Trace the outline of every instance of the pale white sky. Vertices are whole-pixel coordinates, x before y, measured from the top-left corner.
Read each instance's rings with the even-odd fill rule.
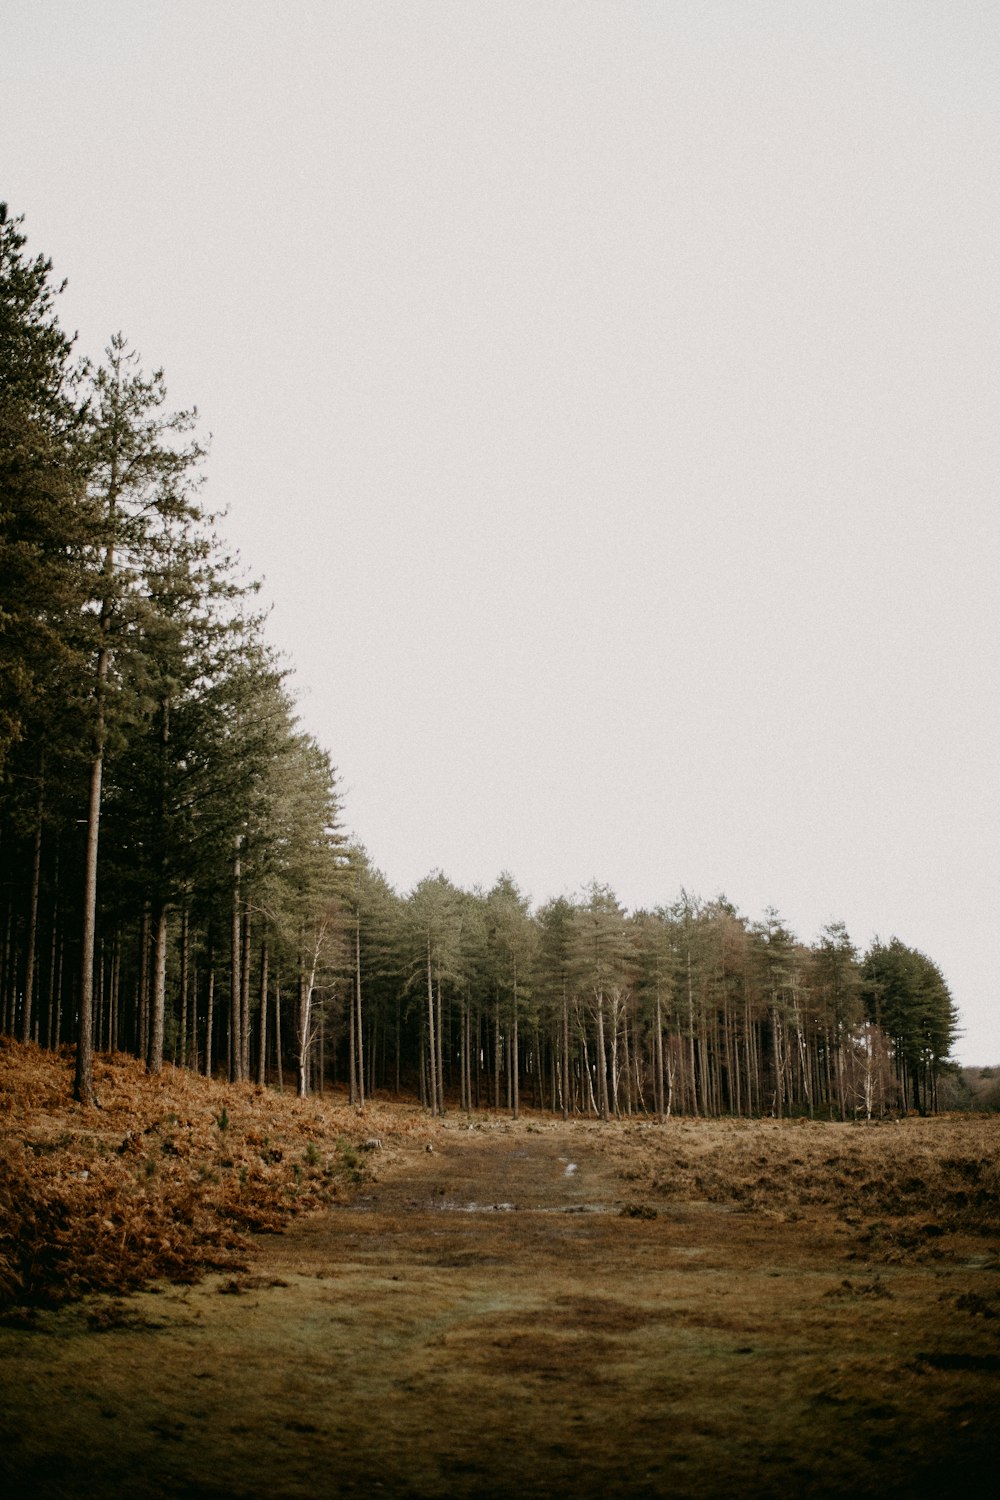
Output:
[[[940,963],[963,1015],[962,1061],[998,1063],[998,467],[997,227],[1000,222],[1000,8],[991,0],[426,1],[6,0],[0,18],[0,191],[69,284],[61,316],[94,355],[117,328],[166,373],[174,405],[197,403],[213,440],[208,499],[230,509],[227,532],[274,602],[272,637],[296,663],[304,720],[341,767],[348,824],[400,890],[438,866],[464,886],[510,871],[537,902],[598,877],[632,907],[722,891],[753,918],[773,903],[803,940],[841,918],[859,945],[896,935]]]

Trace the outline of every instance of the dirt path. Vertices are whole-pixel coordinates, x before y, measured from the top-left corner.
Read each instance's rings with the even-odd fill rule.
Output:
[[[321,1496],[368,1492],[417,1497],[587,1496],[950,1495],[977,1481],[995,1459],[1000,1371],[996,1335],[971,1323],[957,1346],[953,1301],[987,1273],[974,1267],[900,1266],[878,1272],[845,1264],[844,1232],[831,1223],[787,1222],[691,1202],[643,1218],[606,1140],[595,1127],[549,1125],[485,1130],[439,1129],[432,1152],[406,1139],[378,1154],[380,1180],[350,1206],[298,1223],[289,1234],[261,1240],[250,1274],[44,1316],[41,1331],[0,1328],[0,1488],[5,1496]]]

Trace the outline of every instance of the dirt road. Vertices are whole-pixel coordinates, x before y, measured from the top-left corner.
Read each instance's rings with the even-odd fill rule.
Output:
[[[545,1124],[471,1130],[452,1122],[436,1131],[432,1150],[404,1138],[374,1154],[380,1178],[352,1203],[261,1240],[248,1274],[113,1302],[101,1299],[40,1317],[40,1329],[0,1328],[0,1488],[5,1496],[329,1496],[368,1492],[411,1497],[562,1496],[950,1495],[981,1481],[996,1457],[1000,1363],[993,1328],[971,1322],[958,1347],[953,1304],[988,1273],[974,1266],[908,1265],[877,1270],[846,1261],[846,1232],[831,1222],[795,1222],[698,1203],[654,1205],[631,1198],[628,1174],[596,1126]]]

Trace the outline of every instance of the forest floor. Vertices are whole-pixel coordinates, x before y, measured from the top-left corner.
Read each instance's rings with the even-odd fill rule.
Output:
[[[0,1064],[0,1489],[5,1497],[309,1497],[373,1492],[402,1497],[599,1496],[945,1496],[994,1491],[1000,1439],[1000,1119],[957,1117],[866,1125],[775,1121],[563,1122],[544,1115],[430,1119],[414,1107],[377,1102],[361,1115],[336,1095],[300,1102],[247,1086],[234,1090],[170,1071],[150,1081],[126,1058],[99,1062],[100,1112],[69,1103],[70,1060],[4,1044]]]

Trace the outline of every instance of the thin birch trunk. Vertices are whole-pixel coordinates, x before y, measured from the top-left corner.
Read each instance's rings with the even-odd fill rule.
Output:
[[[601,1119],[606,1122],[609,1118],[609,1103],[604,1021],[604,997],[603,990],[597,990],[597,1066],[598,1092]]]

